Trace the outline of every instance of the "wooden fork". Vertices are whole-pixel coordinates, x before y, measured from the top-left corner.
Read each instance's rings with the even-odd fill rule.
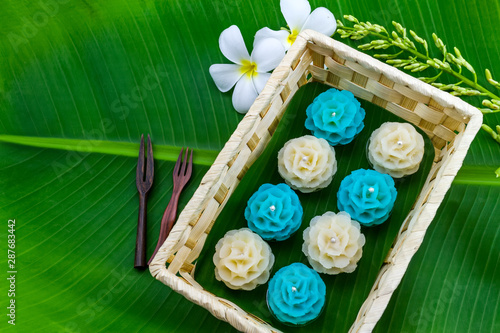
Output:
[[[147,147],[147,160],[145,157],[144,136],[141,134],[141,140],[138,161],[136,175],[136,184],[139,194],[140,203],[139,206],[139,212],[135,252],[134,267],[138,269],[143,269],[147,268],[146,259],[146,241],[147,219],[147,197],[153,183],[154,173],[154,163],[152,146],[150,137],[148,133]]]
[[[189,147],[185,151],[184,161],[182,158],[184,148],[182,148],[174,168],[173,177],[173,192],[169,203],[163,215],[160,228],[160,233],[156,249],[148,262],[148,266],[150,264],[157,252],[166,239],[176,219],[179,196],[187,182],[189,181],[192,173],[192,162],[193,150],[191,149],[189,161],[187,161],[188,157]]]

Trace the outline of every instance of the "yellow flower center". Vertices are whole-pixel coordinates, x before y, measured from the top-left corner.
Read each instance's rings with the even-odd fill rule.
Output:
[[[246,74],[249,78],[257,74],[256,69],[257,71],[257,64],[248,60],[242,60],[242,65],[240,70],[242,74]]]
[[[293,44],[295,41],[299,32],[298,30],[292,30],[291,34],[287,37],[287,40],[289,44]]]

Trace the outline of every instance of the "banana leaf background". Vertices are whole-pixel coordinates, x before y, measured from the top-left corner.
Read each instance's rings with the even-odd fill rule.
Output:
[[[225,332],[233,329],[155,280],[149,273],[133,270],[133,262],[138,202],[135,185],[136,158],[140,134],[150,133],[154,142],[156,179],[149,201],[149,254],[153,251],[163,211],[169,200],[172,187],[171,172],[181,146],[197,149],[193,178],[181,200],[181,207],[186,204],[212,162],[243,116],[233,110],[230,93],[219,93],[208,72],[210,64],[225,62],[217,43],[220,32],[232,24],[238,25],[249,47],[257,30],[265,26],[275,29],[285,25],[277,0],[228,1],[134,0],[125,1],[59,0],[24,1],[2,0],[0,7],[0,210],[0,250],[2,331],[63,332]],[[500,183],[492,173],[500,164],[500,147],[481,131],[469,151],[463,167],[447,195],[421,246],[376,328],[377,332],[500,332],[499,299],[500,286],[499,257]],[[456,46],[476,69],[488,68],[499,77],[500,1],[440,1],[434,0],[382,1],[362,0],[312,1],[312,7],[326,6],[338,18],[350,13],[362,20],[389,26],[394,19],[430,41],[432,32],[436,32],[448,46]],[[16,327],[7,324],[8,288],[7,237],[9,219],[16,219]],[[314,323],[307,327],[312,331],[347,331],[359,308],[350,306],[333,313],[335,325],[325,327]],[[500,123],[500,114],[486,115],[484,121],[492,126]],[[367,293],[372,285],[367,281],[363,288]],[[392,239],[386,238],[384,246],[390,245]]]

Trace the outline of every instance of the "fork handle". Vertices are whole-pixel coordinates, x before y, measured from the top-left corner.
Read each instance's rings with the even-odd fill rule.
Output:
[[[134,267],[138,269],[143,269],[147,268],[146,259],[146,233],[147,229],[146,222],[146,213],[147,209],[146,202],[146,198],[147,194],[139,193],[139,200],[140,198],[139,207],[139,213],[137,230],[136,245],[135,254]]]
[[[177,213],[178,202],[180,194],[180,191],[174,190],[171,198],[163,215],[160,228],[160,233],[157,245],[154,252],[148,262],[148,266],[149,265],[160,248],[168,236],[173,226],[176,219]]]

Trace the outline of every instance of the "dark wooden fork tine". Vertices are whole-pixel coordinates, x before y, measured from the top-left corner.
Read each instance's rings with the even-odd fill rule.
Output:
[[[173,173],[174,176],[177,176],[179,173],[180,165],[182,161],[183,149],[185,148],[182,148],[178,158],[175,165]]]
[[[152,185],[154,176],[154,162],[152,146],[150,136],[148,133],[148,145],[147,162],[145,180],[145,191],[149,191]]]
[[[145,136],[141,135],[141,139],[137,166],[136,175],[136,181],[137,189],[141,191],[142,187],[144,176],[144,164],[145,160],[144,155],[144,137]]]
[[[184,176],[185,175],[186,165],[188,164],[187,161],[189,149],[189,148],[190,147],[186,148],[184,159],[184,163],[183,161],[182,166],[180,173],[180,176]],[[182,152],[181,153],[182,155]]]
[[[192,167],[193,161],[192,163],[193,153],[193,149],[191,149],[190,157],[187,169],[185,176],[189,179],[191,177],[192,171]]]

